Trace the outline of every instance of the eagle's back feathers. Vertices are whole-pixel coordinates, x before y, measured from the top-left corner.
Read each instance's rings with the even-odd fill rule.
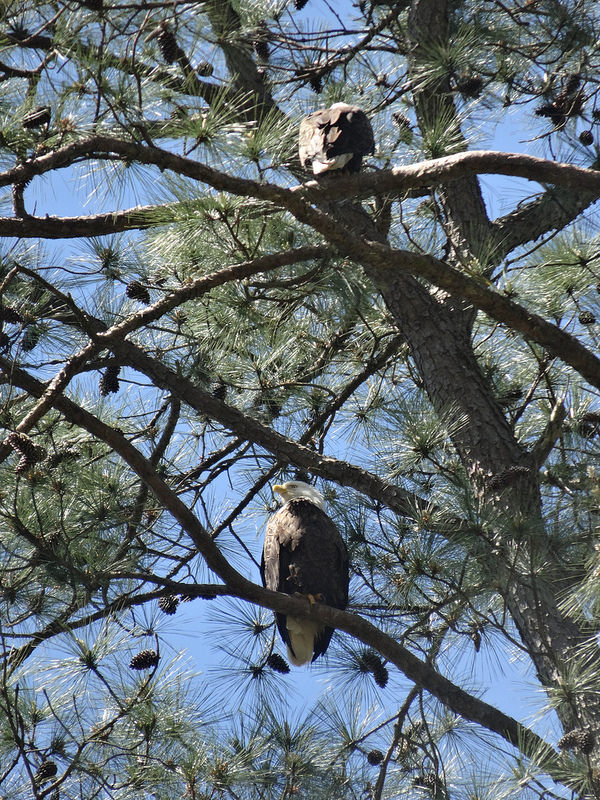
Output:
[[[329,108],[316,111],[301,121],[299,135],[299,159],[304,168],[310,161],[314,174],[335,170],[347,172],[359,172],[363,156],[374,152],[374,139],[371,125],[366,115],[358,106],[337,103]]]

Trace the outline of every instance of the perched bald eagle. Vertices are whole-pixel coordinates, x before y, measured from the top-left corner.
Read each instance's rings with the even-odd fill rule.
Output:
[[[272,516],[267,525],[261,564],[261,575],[264,587],[289,594],[298,593],[344,610],[348,601],[349,566],[346,546],[336,526],[324,511],[324,498],[317,489],[302,481],[292,481],[272,487],[283,499],[284,505]],[[293,617],[275,613],[277,629],[287,646],[288,657],[292,664],[300,666],[325,653],[334,630],[308,618]]]
[[[363,156],[374,152],[374,139],[371,125],[366,115],[359,107],[342,103],[335,103],[329,108],[320,110],[312,113],[301,121],[299,135],[299,158],[303,169],[310,161],[314,175],[335,170],[352,173],[360,171]]]

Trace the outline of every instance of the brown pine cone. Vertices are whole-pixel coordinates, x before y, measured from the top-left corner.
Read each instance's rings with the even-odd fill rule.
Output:
[[[172,64],[182,55],[182,51],[178,44],[174,34],[166,24],[162,26],[157,38],[162,57],[167,64]]]
[[[359,665],[362,671],[371,672],[377,685],[383,688],[386,686],[388,679],[388,671],[379,655],[373,651],[367,650],[360,655]]]
[[[382,762],[384,758],[383,753],[379,750],[371,750],[367,755],[367,759],[369,763],[374,766]]]
[[[120,371],[120,366],[111,366],[107,367],[107,368],[100,378],[99,383],[99,391],[102,396],[106,396],[110,393],[118,393],[120,384],[119,385],[118,375]]]
[[[54,761],[47,759],[41,763],[36,772],[34,778],[36,784],[39,785],[53,778],[57,773],[57,766]]]
[[[15,309],[9,306],[0,306],[0,321],[5,322],[9,324],[21,324],[24,320],[23,316]]]
[[[590,325],[595,323],[596,319],[593,313],[589,311],[582,311],[579,315],[578,319],[580,324],[585,325]]]
[[[576,747],[584,754],[590,754],[595,746],[595,737],[592,731],[587,730],[577,729],[576,732]]]
[[[268,656],[266,663],[271,669],[282,674],[287,674],[291,671],[287,663],[278,653],[273,653]]]
[[[142,670],[154,667],[158,664],[159,656],[154,650],[146,649],[133,656],[129,664],[130,668],[137,670]]]
[[[173,595],[168,595],[160,598],[158,602],[159,607],[162,612],[168,615],[174,615],[176,612],[179,603],[179,599]]]
[[[150,295],[148,289],[143,284],[136,280],[135,280],[128,283],[126,287],[126,293],[128,297],[142,302],[148,304],[150,301]]]

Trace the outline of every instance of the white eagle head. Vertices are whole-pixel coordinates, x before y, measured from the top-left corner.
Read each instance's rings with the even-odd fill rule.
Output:
[[[324,510],[325,503],[323,495],[314,487],[307,483],[302,481],[289,481],[283,484],[273,486],[273,491],[280,495],[284,503],[286,503],[291,500],[302,498],[307,500]]]

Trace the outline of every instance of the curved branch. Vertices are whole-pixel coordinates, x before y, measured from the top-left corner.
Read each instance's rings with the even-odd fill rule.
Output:
[[[326,245],[300,247],[261,256],[254,259],[229,266],[203,276],[171,292],[150,306],[128,316],[121,322],[106,330],[97,327],[94,331],[97,341],[106,342],[118,339],[155,321],[183,303],[200,297],[212,289],[226,283],[250,277],[258,273],[266,273],[285,266],[324,257],[332,250]]]
[[[335,177],[336,200],[347,198],[362,198],[386,192],[400,192],[425,186],[434,186],[475,174],[498,174],[522,178],[540,183],[554,184],[577,190],[585,189],[600,192],[600,171],[522,154],[497,151],[469,151],[374,173]],[[310,181],[287,190],[272,183],[262,183],[229,175],[192,159],[158,148],[108,135],[99,135],[86,138],[17,165],[0,173],[0,186],[26,182],[51,170],[67,167],[83,158],[104,158],[112,154],[157,167],[162,170],[168,169],[192,179],[207,183],[215,188],[275,202],[282,202],[286,195],[299,194],[305,198],[317,200],[321,197],[330,197],[331,185]]]
[[[122,232],[127,230],[147,228],[164,219],[166,212],[165,207],[147,206],[140,206],[120,211],[85,216],[69,217],[59,217],[51,216],[39,217],[28,215],[20,218],[14,217],[0,217],[0,236],[7,237],[56,239],[100,236]]]
[[[425,186],[434,186],[476,174],[495,174],[522,178],[544,184],[553,184],[575,190],[586,189],[600,193],[600,170],[581,167],[571,164],[552,161],[534,156],[510,152],[474,150],[458,153],[440,158],[427,160],[414,164],[357,176],[340,176],[336,181],[336,198],[357,197],[366,197],[372,194],[405,190]],[[291,191],[319,191],[323,193],[329,191],[325,185],[321,186],[315,181],[311,181]]]
[[[541,345],[574,369],[595,387],[600,388],[600,360],[574,337],[535,313],[508,298],[494,289],[430,256],[404,251],[393,250],[377,243],[370,243],[367,254],[360,259],[363,263],[369,263],[380,273],[382,282],[393,281],[394,268],[426,278],[430,282],[454,295],[463,297],[494,319]]]
[[[494,249],[494,260],[497,264],[509,253],[529,241],[533,241],[550,231],[560,229],[566,226],[600,197],[600,190],[561,187],[552,185],[545,192],[531,201],[501,217],[494,220],[491,224],[497,244]]]
[[[267,426],[233,406],[227,404],[182,376],[178,375],[161,362],[151,357],[142,349],[129,341],[116,338],[104,343],[124,363],[152,378],[156,385],[167,389],[192,408],[215,419],[234,433],[276,455],[278,460],[289,463],[342,485],[350,487],[384,503],[391,509],[402,515],[413,517],[419,508],[423,509],[427,505],[413,494],[351,463],[318,453],[309,447],[300,444]],[[456,531],[457,520],[453,520],[452,527]],[[0,358],[0,367],[4,361]]]
[[[380,272],[382,280],[390,280],[394,268],[422,277],[452,294],[463,297],[494,319],[522,333],[571,366],[593,385],[600,389],[600,360],[574,338],[559,328],[467,275],[430,256],[390,248],[380,243],[367,240],[360,231],[341,225],[339,220],[308,204],[309,196],[318,200],[326,197],[329,190],[312,183],[289,190],[270,183],[260,183],[226,174],[200,163],[164,150],[110,137],[95,136],[25,163],[0,174],[0,185],[30,180],[35,174],[65,166],[84,156],[91,157],[111,152],[164,169],[169,169],[233,194],[256,197],[286,208],[300,221],[311,226],[352,259]],[[410,188],[426,183],[435,184],[473,172],[499,173],[558,183],[570,187],[580,186],[600,190],[600,172],[523,155],[478,151],[473,151],[380,173],[376,176],[340,177],[336,182],[337,198],[347,196],[348,191],[363,193],[368,189],[379,193],[399,185]]]
[[[250,581],[234,568],[193,513],[156,472],[149,462],[122,434],[64,396],[55,396],[52,404],[70,421],[82,427],[111,446],[148,486],[157,498],[187,532],[210,568],[226,585],[231,595],[284,614],[311,618],[344,631],[379,652],[416,684],[424,688],[455,713],[490,730],[527,754],[534,750],[543,751],[546,761],[550,761],[555,752],[544,740],[514,719],[457,686],[378,628],[360,616],[324,605],[311,606],[304,599],[268,590]],[[16,366],[12,371],[14,382],[35,396],[42,396],[46,386]]]

